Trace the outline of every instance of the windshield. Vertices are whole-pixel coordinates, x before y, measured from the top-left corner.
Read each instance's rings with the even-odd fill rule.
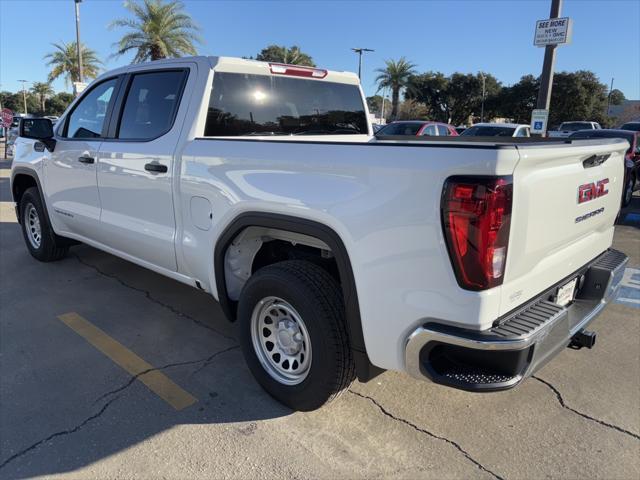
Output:
[[[378,131],[377,135],[411,135],[415,136],[420,129],[424,124],[415,122],[400,122],[396,123],[392,123],[387,125]]]
[[[591,123],[587,122],[566,122],[561,124],[559,130],[564,131],[577,131],[583,129],[591,129],[592,127]]]
[[[490,126],[472,126],[460,134],[462,136],[491,136],[510,137],[514,135],[515,129],[514,127]]]
[[[368,125],[360,90],[357,85],[344,84],[271,75],[259,75],[215,72],[205,129],[205,136],[309,135],[338,134],[368,134]]]
[[[640,131],[640,122],[628,122],[623,125],[620,128],[624,130],[637,131],[635,132]]]

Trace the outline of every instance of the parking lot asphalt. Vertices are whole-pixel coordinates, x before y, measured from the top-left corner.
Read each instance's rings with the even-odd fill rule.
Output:
[[[577,478],[640,479],[640,294],[640,196],[616,231],[614,246],[630,256],[625,298],[609,306],[593,325],[599,340],[593,350],[567,350],[514,391],[485,394],[467,393],[415,380],[401,373],[387,372],[366,384],[356,382],[336,402],[314,413],[294,413],[271,399],[251,377],[234,338],[234,330],[210,296],[87,246],[74,247],[67,259],[46,265],[29,256],[7,203],[0,221],[0,478],[232,478]],[[0,202],[9,202],[8,179],[0,176]]]

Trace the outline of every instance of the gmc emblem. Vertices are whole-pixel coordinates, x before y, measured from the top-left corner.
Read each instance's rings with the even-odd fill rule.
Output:
[[[606,186],[609,182],[609,178],[605,178],[605,179],[590,183],[584,184],[578,187],[578,204],[584,203],[603,196],[609,193],[607,189],[606,190]]]

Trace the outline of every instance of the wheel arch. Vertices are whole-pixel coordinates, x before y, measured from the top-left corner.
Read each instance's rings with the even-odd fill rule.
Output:
[[[35,187],[37,188],[44,207],[44,212],[46,216],[46,220],[51,224],[49,215],[43,193],[42,186],[36,172],[31,169],[24,167],[14,167],[12,172],[11,181],[11,191],[13,200],[16,205],[17,222],[21,224],[21,219],[19,213],[19,206],[23,195],[28,188]]]
[[[229,298],[225,277],[225,257],[226,251],[238,234],[248,227],[261,227],[278,229],[317,238],[326,244],[334,254],[340,278],[341,287],[345,304],[345,313],[349,335],[350,345],[354,355],[357,376],[360,381],[367,381],[384,371],[370,363],[365,346],[355,280],[348,252],[340,236],[331,228],[324,224],[312,220],[280,214],[260,212],[245,212],[236,217],[224,230],[217,241],[214,250],[215,281],[219,302],[225,314],[230,321],[235,321],[237,304]]]

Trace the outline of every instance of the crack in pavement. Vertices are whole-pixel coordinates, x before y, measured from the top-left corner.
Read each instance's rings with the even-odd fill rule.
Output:
[[[101,275],[116,281],[125,287],[144,294],[148,300],[159,305],[180,317],[188,319],[199,326],[207,329],[227,339],[235,341],[237,339],[223,333],[217,329],[187,314],[182,312],[173,306],[163,302],[153,297],[149,291],[129,284],[124,281],[116,275],[103,271],[99,267],[88,262],[81,257],[76,253],[71,253],[81,264],[94,270]]]
[[[112,395],[120,392],[126,389],[142,376],[154,371],[161,371],[170,368],[181,366],[203,363],[203,365],[189,375],[191,376],[204,368],[218,356],[235,349],[239,348],[239,345],[234,345],[219,351],[218,351],[207,357],[202,359],[171,363],[160,367],[149,368],[133,376],[123,385],[111,391],[105,393],[92,402],[92,406],[98,402]]]
[[[69,435],[75,433],[89,423],[102,415],[108,408],[112,404],[122,396],[119,395],[112,398],[105,403],[98,412],[90,416],[74,427],[70,429],[60,431],[52,434],[47,437],[16,453],[0,464],[0,470],[11,462],[33,450],[43,444],[57,437]],[[140,377],[153,371],[157,371],[179,366],[204,363],[197,371],[202,369],[218,356],[232,350],[239,348],[239,345],[235,345],[219,351],[203,359],[172,363],[160,367],[148,369],[135,375],[125,384],[117,388],[102,395],[92,402],[92,406],[111,395],[121,392],[129,387]]]
[[[619,432],[630,436],[640,441],[640,435],[634,433],[621,427],[611,424],[581,412],[567,405],[558,389],[549,382],[537,376],[533,375],[532,378],[547,386],[555,395],[561,407],[570,411],[586,419],[597,423],[605,427],[613,429]]]
[[[24,449],[16,453],[8,458],[0,464],[0,470],[6,466],[11,462],[35,449],[44,443],[48,442],[58,437],[69,435],[75,433],[81,429],[86,425],[101,416],[114,402],[120,398],[120,396],[116,396],[102,406],[100,410],[87,418],[73,428],[56,432]]]
[[[486,472],[499,480],[505,480],[504,478],[489,469],[473,458],[461,445],[454,441],[442,436],[433,433],[412,423],[405,419],[396,416],[383,407],[378,401],[371,397],[349,389],[348,392],[369,401],[374,405],[386,416],[394,420],[404,424],[419,432],[427,435],[435,439],[443,441],[451,445],[467,458],[471,462],[482,471]]]

